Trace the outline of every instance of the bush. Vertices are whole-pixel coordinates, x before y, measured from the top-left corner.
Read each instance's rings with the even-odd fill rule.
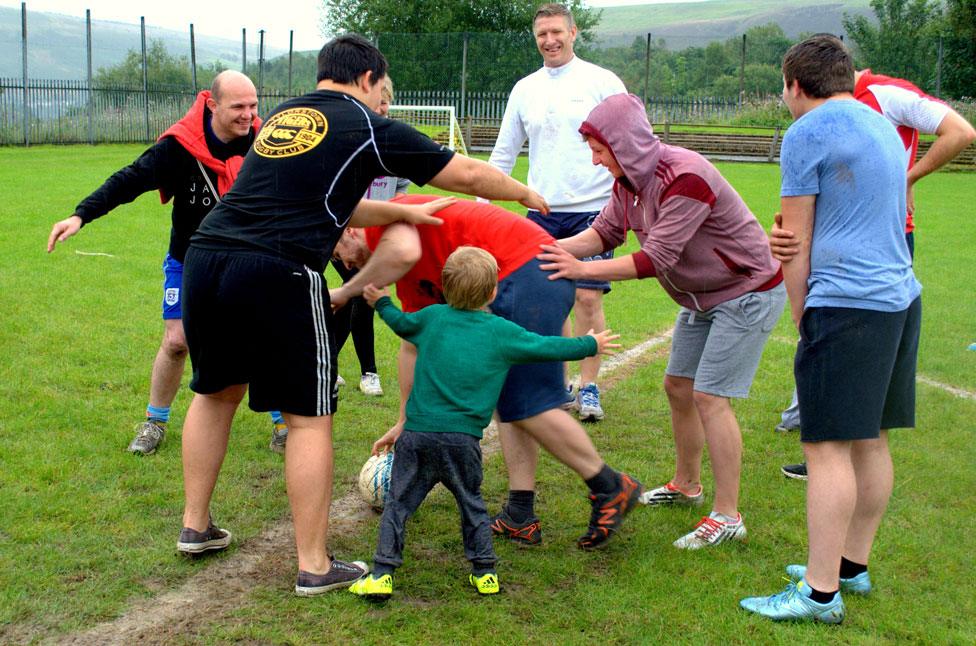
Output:
[[[786,105],[778,98],[767,97],[762,99],[749,100],[736,115],[729,120],[729,125],[742,126],[764,126],[773,127],[777,126],[788,127],[792,122],[792,118]]]

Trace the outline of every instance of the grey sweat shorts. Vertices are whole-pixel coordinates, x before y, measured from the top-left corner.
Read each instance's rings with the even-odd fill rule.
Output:
[[[666,375],[688,378],[694,380],[694,390],[719,397],[736,398],[747,398],[767,339],[782,314],[787,297],[785,286],[781,284],[767,291],[748,293],[720,304],[702,313],[682,307],[677,316]]]

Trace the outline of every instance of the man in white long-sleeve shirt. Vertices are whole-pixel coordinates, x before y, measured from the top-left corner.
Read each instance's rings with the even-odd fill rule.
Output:
[[[593,165],[589,149],[577,130],[590,112],[604,98],[627,91],[616,74],[574,56],[573,45],[578,31],[571,12],[561,4],[544,4],[537,10],[533,22],[533,31],[538,49],[543,59],[543,67],[520,80],[513,88],[489,163],[509,174],[526,139],[529,143],[528,185],[546,198],[552,210],[548,217],[531,210],[526,215],[557,239],[569,237],[586,229],[610,198],[613,180],[601,167]],[[534,520],[534,485],[538,448],[525,434],[514,435],[502,424],[501,441],[509,474],[510,490],[506,521],[517,530],[519,522]],[[574,310],[576,336],[591,329],[601,332],[605,327],[602,298],[610,289],[609,282],[577,282]],[[596,382],[600,364],[599,356],[581,361],[581,387],[577,397],[581,421],[598,421],[604,417]],[[613,252],[608,252],[593,259],[610,258]]]

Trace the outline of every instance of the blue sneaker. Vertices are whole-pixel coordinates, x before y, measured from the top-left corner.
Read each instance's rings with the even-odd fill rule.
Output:
[[[871,581],[868,572],[866,571],[852,578],[840,578],[840,591],[863,596],[869,595],[872,589]],[[807,569],[805,565],[794,564],[786,566],[786,572],[791,581],[797,582],[803,580]]]
[[[743,609],[775,621],[816,621],[832,624],[840,624],[844,619],[845,607],[839,590],[831,602],[823,604],[810,600],[811,589],[803,578],[798,582],[790,582],[783,592],[766,597],[749,597],[740,601],[740,605]]]
[[[579,410],[579,420],[586,422],[595,422],[604,419],[605,415],[601,405],[599,389],[595,383],[590,382],[580,388],[577,398]]]

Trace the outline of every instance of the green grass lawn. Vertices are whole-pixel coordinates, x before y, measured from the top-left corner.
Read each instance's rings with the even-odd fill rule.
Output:
[[[918,429],[892,434],[897,486],[871,561],[876,595],[848,600],[848,617],[843,627],[773,625],[737,610],[739,597],[781,590],[784,565],[805,559],[804,484],[782,478],[778,466],[801,456],[797,437],[772,433],[792,388],[791,364],[795,333],[784,316],[767,347],[750,399],[735,403],[745,443],[742,506],[751,541],[700,553],[680,553],[669,544],[698,520],[697,510],[636,510],[617,539],[600,554],[580,553],[574,546],[590,512],[582,483],[548,457],[540,466],[538,511],[543,519],[545,545],[530,551],[499,543],[501,595],[483,600],[468,586],[454,503],[444,491],[435,492],[412,521],[393,600],[373,606],[342,592],[308,600],[294,597],[294,545],[287,544],[248,581],[233,605],[145,638],[176,643],[406,643],[513,642],[570,644],[611,643],[973,643],[976,609],[969,581],[974,569],[972,519],[976,515],[973,434],[976,402],[928,385],[919,386]],[[148,396],[149,370],[160,340],[160,266],[168,241],[169,212],[152,193],[92,224],[49,256],[43,251],[50,227],[108,175],[140,154],[139,146],[0,148],[0,564],[0,643],[59,638],[124,614],[134,603],[157,597],[234,556],[266,529],[288,518],[280,457],[267,449],[271,426],[266,415],[240,411],[214,500],[215,519],[235,533],[235,545],[224,555],[190,562],[173,552],[182,510],[180,429],[191,394],[184,389],[175,402],[171,428],[158,455],[140,459],[124,451]],[[939,173],[918,185],[916,269],[924,288],[924,318],[919,374],[970,393],[976,392],[976,353],[965,348],[976,339],[976,274],[971,261],[976,242],[976,182],[971,174]],[[668,408],[661,384],[667,353],[659,352],[619,377],[603,398],[608,420],[588,428],[609,463],[657,486],[671,477],[673,459]],[[336,498],[349,493],[371,444],[396,418],[395,337],[377,321],[377,358],[387,396],[368,400],[351,386],[342,391],[336,422]],[[616,284],[606,300],[607,319],[628,347],[669,329],[677,308],[652,279]],[[720,164],[720,168],[767,227],[778,204],[778,168],[768,164]],[[329,541],[341,558],[370,558],[379,518],[372,517]],[[504,466],[499,453],[486,458],[484,493],[490,509],[495,509],[506,493]],[[352,385],[358,367],[350,342],[340,358],[341,370]]]

